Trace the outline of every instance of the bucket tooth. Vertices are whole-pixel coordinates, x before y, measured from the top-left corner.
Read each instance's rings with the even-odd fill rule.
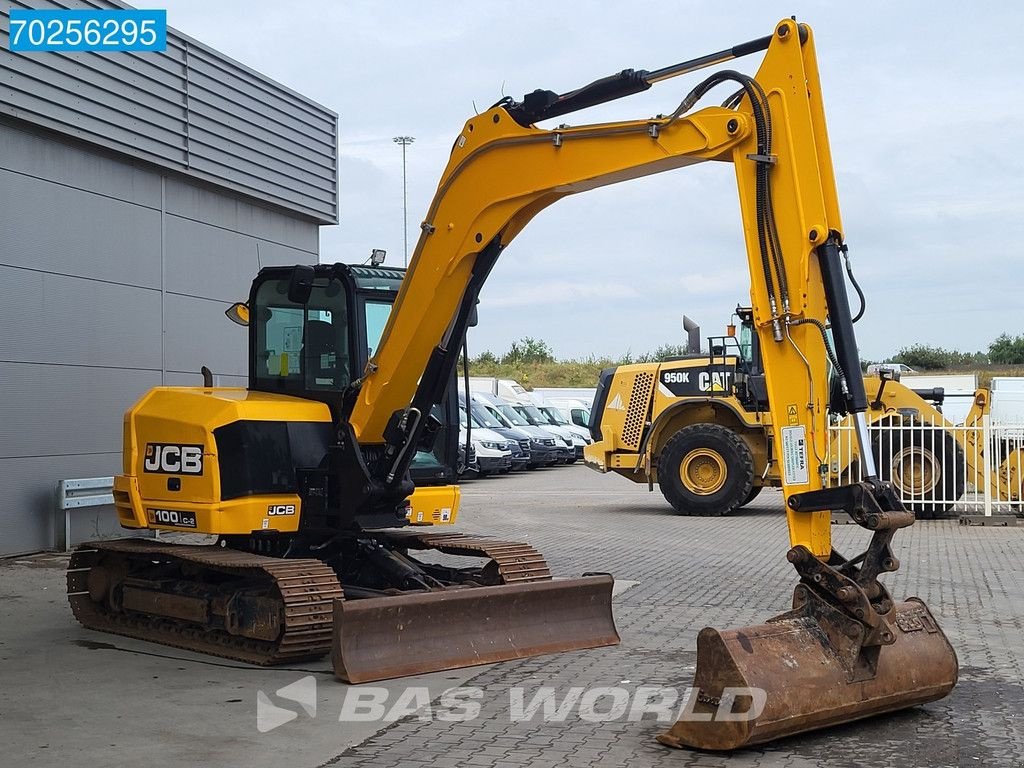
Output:
[[[574,650],[616,645],[619,641],[611,610],[613,577],[605,575],[576,579],[462,588],[356,600],[335,600],[332,659],[337,678],[354,684]]]
[[[891,644],[861,647],[859,655],[850,651],[859,645],[864,628],[840,621],[824,612],[802,607],[760,625],[725,631],[705,628],[698,634],[697,663],[691,700],[677,724],[657,738],[664,745],[710,750],[731,750],[934,701],[947,695],[956,684],[958,673],[957,655],[925,604],[918,598],[896,604],[886,618],[893,627]]]

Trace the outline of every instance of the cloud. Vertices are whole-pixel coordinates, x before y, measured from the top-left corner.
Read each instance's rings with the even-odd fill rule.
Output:
[[[861,348],[876,358],[918,341],[968,349],[983,347],[1002,329],[1020,327],[1017,298],[1024,292],[1019,243],[1024,242],[1024,165],[1019,148],[1024,102],[1015,98],[1024,54],[1018,39],[1024,5],[993,2],[965,15],[963,2],[935,0],[923,14],[921,3],[809,3],[805,20],[813,26],[846,238],[870,305],[858,329]],[[410,239],[430,201],[455,139],[467,118],[506,95],[516,97],[539,88],[564,92],[628,67],[653,70],[768,34],[782,13],[771,3],[724,4],[701,0],[684,3],[686,14],[701,21],[679,30],[680,3],[593,0],[582,15],[578,5],[456,0],[439,3],[382,4],[377,0],[288,4],[268,0],[134,0],[137,6],[166,8],[170,24],[339,113],[341,225],[322,229],[325,259],[361,262],[374,246],[389,250],[388,263],[402,263],[402,162],[393,135],[416,136],[407,158]],[[709,327],[750,293],[732,169],[717,162],[570,197],[537,217],[503,256],[483,291],[491,317],[476,330],[497,348],[525,332],[557,342],[559,355],[649,349],[676,337],[679,312],[700,313]],[[672,111],[703,74],[693,74],[658,84],[647,92],[562,118],[573,124],[639,118]],[[726,66],[753,74],[759,60],[753,55]],[[550,316],[521,310],[557,303]],[[718,88],[701,105],[721,102]],[[914,322],[897,321],[913,311]]]
[[[563,308],[568,302],[575,306],[584,301],[589,302],[596,299],[615,299],[619,300],[639,298],[640,292],[635,288],[627,285],[611,283],[595,283],[560,281],[540,281],[536,283],[505,286],[501,291],[481,302],[490,308],[526,307],[556,304]]]
[[[727,294],[738,299],[749,293],[749,275],[745,270],[735,269],[727,269],[719,271],[703,273],[699,272],[686,274],[677,281],[686,293],[702,295],[711,294]]]

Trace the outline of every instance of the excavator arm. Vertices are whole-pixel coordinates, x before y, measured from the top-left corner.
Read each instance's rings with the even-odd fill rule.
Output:
[[[894,532],[914,521],[873,468],[864,415],[867,405],[841,265],[845,249],[811,29],[786,18],[767,37],[655,72],[627,70],[565,94],[537,90],[518,103],[506,100],[468,121],[457,139],[427,215],[407,274],[377,352],[349,397],[349,445],[368,452],[366,493],[382,498],[400,491],[413,449],[431,429],[427,415],[443,395],[483,283],[504,249],[540,210],[569,195],[706,161],[731,162],[736,175],[750,277],[751,306],[762,352],[777,454],[780,458],[791,549],[788,554],[800,577],[791,611],[759,626],[721,632],[707,627],[698,638],[696,718],[677,723],[661,740],[669,745],[728,749],[933,700],[947,694],[956,681],[956,655],[922,602],[895,603],[878,577],[899,567],[890,545]],[[671,115],[633,121],[540,129],[533,123],[646,89],[653,83],[763,49],[766,55],[753,78],[728,69],[716,72],[691,90]],[[865,482],[825,489],[829,366],[839,375],[846,404],[856,423]],[[847,559],[831,547],[830,510],[844,509],[873,535],[864,553]],[[728,688],[753,691],[743,716],[717,722],[714,717]],[[723,105],[694,109],[709,91],[728,84]]]
[[[755,78],[720,72],[689,94],[675,114],[654,119],[544,130],[523,121],[567,112],[566,100],[590,107],[596,97],[578,95],[590,89],[605,98],[634,92],[642,75],[609,77],[563,98],[532,94],[519,104],[502,103],[468,121],[458,138],[427,215],[408,271],[376,355],[369,364],[349,419],[359,444],[388,444],[392,461],[412,439],[418,416],[439,400],[481,286],[501,252],[537,213],[565,196],[706,161],[731,162],[736,172],[751,279],[751,300],[764,351],[770,402],[780,404],[779,427],[799,430],[775,434],[794,465],[786,483],[787,495],[821,488],[825,470],[828,360],[823,332],[828,315],[818,249],[834,249],[843,238],[810,28],[785,20],[773,35],[733,49],[741,53],[767,47],[767,53]],[[789,513],[791,545],[802,545],[821,558],[831,553],[828,512]],[[695,101],[718,83],[728,83],[743,97],[736,107],[709,107],[688,113]],[[400,469],[387,462],[388,474],[401,475]],[[676,75],[692,69],[679,64]]]

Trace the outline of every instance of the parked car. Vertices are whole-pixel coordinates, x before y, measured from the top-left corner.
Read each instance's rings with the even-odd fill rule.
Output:
[[[545,404],[553,406],[559,409],[571,423],[586,429],[589,435],[590,407],[581,400],[569,398],[550,398],[545,400]]]
[[[476,452],[471,440],[469,440],[467,429],[463,425],[460,429],[460,434],[457,453],[458,457],[457,474],[459,478],[463,478],[467,476],[476,474],[478,471]],[[469,443],[467,456],[467,442]]]
[[[549,466],[565,461],[569,452],[563,441],[550,431],[532,424],[526,419],[510,404],[494,396],[483,393],[474,393],[474,399],[485,406],[488,411],[499,420],[530,435],[531,445],[531,456],[530,467]]]
[[[575,459],[583,459],[583,447],[593,442],[589,430],[569,421],[561,410],[552,405],[542,405],[537,407],[541,414],[547,417],[550,424],[560,427],[572,434],[574,441]]]
[[[542,428],[552,433],[563,443],[567,450],[563,463],[572,463],[582,456],[584,444],[582,438],[578,438],[569,430],[564,427],[551,423],[547,416],[541,413],[537,406],[519,403],[510,406],[532,425]]]
[[[475,402],[471,398],[470,405],[470,414],[473,421],[474,429],[483,428],[495,432],[507,441],[512,455],[512,470],[526,469],[531,462],[531,453],[530,436],[526,433],[513,427],[507,427],[486,410],[484,406]],[[459,399],[459,407],[465,409],[467,404],[464,397],[460,392]]]
[[[876,375],[883,371],[888,371],[899,375],[899,376],[916,373],[916,370],[905,364],[901,363],[875,363],[867,366],[866,374],[871,375]]]
[[[473,425],[469,430],[471,443],[476,455],[476,465],[479,476],[484,477],[490,474],[508,471],[512,468],[512,453],[509,441],[491,430]],[[465,410],[460,410],[460,418],[461,426],[465,429],[468,424]]]

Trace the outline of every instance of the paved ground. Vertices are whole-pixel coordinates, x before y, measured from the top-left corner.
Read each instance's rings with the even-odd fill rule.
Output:
[[[391,722],[337,722],[347,699],[358,690],[333,682],[326,661],[286,670],[257,669],[82,630],[74,624],[63,597],[62,557],[46,556],[0,562],[0,739],[5,764],[112,766],[144,763],[258,766],[480,766],[834,766],[1024,766],[1024,600],[1024,528],[959,527],[955,522],[924,522],[896,537],[903,568],[888,581],[895,596],[919,595],[929,603],[959,653],[962,679],[949,699],[902,713],[792,739],[728,756],[671,750],[653,742],[662,726],[653,717],[594,722],[585,706],[572,707],[563,722],[512,722],[510,697],[521,688],[527,702],[547,685],[561,703],[573,687],[614,686],[632,693],[641,685],[685,689],[692,679],[696,633],[704,626],[731,627],[758,622],[786,608],[794,578],[783,557],[787,544],[779,494],[765,493],[739,516],[723,520],[677,518],[658,495],[614,477],[601,477],[579,466],[467,483],[461,528],[528,540],[545,553],[558,575],[603,569],[636,584],[616,597],[616,617],[623,642],[621,646],[405,680],[362,693],[393,707],[407,686],[432,704]],[[290,706],[275,690],[291,684],[316,684],[316,717],[291,704],[297,718],[265,734],[257,730],[256,701],[259,690],[277,705]],[[442,720],[457,710],[436,698],[451,685],[482,689],[479,716],[465,723]],[[852,525],[834,528],[838,548],[852,551],[866,534]],[[611,698],[595,707],[606,712]]]

